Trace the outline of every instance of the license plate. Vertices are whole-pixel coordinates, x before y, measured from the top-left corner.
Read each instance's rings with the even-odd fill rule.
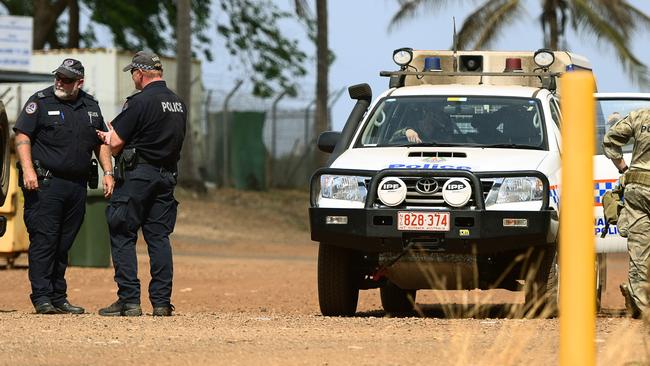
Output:
[[[407,211],[405,212],[398,212],[398,230],[429,231],[450,231],[450,214],[447,212],[425,212]]]

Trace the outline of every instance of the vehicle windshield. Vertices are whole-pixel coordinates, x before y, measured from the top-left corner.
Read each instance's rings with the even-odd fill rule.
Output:
[[[596,148],[597,154],[604,154],[602,145],[604,136],[607,130],[618,121],[626,116],[632,111],[644,108],[650,108],[650,100],[644,99],[637,99],[629,98],[625,99],[617,98],[600,98],[597,102],[596,125]],[[633,149],[634,139],[632,138],[622,149],[624,153],[630,153]]]
[[[373,112],[365,126],[357,146],[369,147],[376,146],[464,146],[545,149],[546,143],[539,103],[535,99],[511,97],[478,97],[418,96],[409,97],[389,97],[380,102]]]

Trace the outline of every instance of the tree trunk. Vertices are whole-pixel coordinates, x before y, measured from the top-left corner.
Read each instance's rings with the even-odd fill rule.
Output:
[[[192,56],[191,51],[191,0],[177,0],[177,22],[176,26],[177,42],[177,68],[176,91],[179,96],[184,102],[188,110],[188,116],[185,139],[181,155],[181,159],[179,179],[180,184],[190,188],[199,189],[201,185],[194,163],[193,149],[194,149],[193,142],[194,138],[193,134],[192,117],[190,113],[191,109]]]
[[[314,133],[315,138],[321,133],[329,129],[328,92],[329,49],[328,44],[328,25],[327,0],[316,0],[317,20],[317,34],[316,38],[317,54],[317,70],[316,93],[316,101]],[[316,150],[315,159],[318,167],[325,165],[328,155],[320,151]]]
[[[34,0],[34,14],[33,45],[33,49],[43,49],[48,40],[53,39],[51,35],[55,33],[58,18],[66,8],[68,4],[68,0],[58,0],[52,4],[49,0]]]
[[[69,23],[68,24],[68,35],[67,48],[79,48],[80,37],[79,20],[79,7],[78,0],[68,0]]]
[[[548,31],[544,26],[545,32],[545,47],[555,51],[558,50],[560,33],[559,31],[560,27],[558,23],[559,20],[557,12],[560,10],[559,5],[555,0],[546,0],[543,5],[542,23],[548,27]]]

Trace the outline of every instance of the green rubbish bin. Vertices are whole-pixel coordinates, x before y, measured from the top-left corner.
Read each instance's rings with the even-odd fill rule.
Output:
[[[105,214],[108,201],[103,196],[102,183],[100,180],[98,189],[89,189],[86,202],[86,212],[84,221],[69,253],[69,265],[73,266],[92,267],[110,267],[110,241],[108,227]]]

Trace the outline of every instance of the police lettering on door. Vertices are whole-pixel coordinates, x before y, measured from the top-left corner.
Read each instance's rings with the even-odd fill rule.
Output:
[[[163,112],[174,112],[183,113],[183,107],[181,102],[161,102]]]

